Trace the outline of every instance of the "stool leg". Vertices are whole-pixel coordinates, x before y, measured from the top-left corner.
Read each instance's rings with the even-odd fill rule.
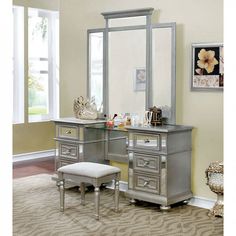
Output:
[[[115,211],[118,212],[119,210],[119,180],[115,179]]]
[[[84,205],[85,205],[85,183],[81,182],[80,185],[81,199],[81,204]]]
[[[100,188],[99,187],[95,187],[95,191],[94,189],[95,193],[95,216],[98,221],[99,219],[99,210],[100,196]]]
[[[59,183],[60,197],[60,211],[63,212],[64,211],[64,207],[65,193],[65,189],[64,184],[65,186],[65,181],[63,180],[62,179]]]

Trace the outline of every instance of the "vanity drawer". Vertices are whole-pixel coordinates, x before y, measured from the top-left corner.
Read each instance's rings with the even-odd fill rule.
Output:
[[[133,137],[134,139],[134,148],[143,149],[149,149],[159,151],[161,150],[161,135],[159,134],[154,135],[150,134],[142,134],[134,133]]]
[[[62,138],[65,138],[78,139],[78,127],[76,126],[58,125],[58,136]]]
[[[161,157],[157,156],[146,155],[144,154],[134,153],[133,161],[134,169],[137,170],[153,173],[157,173],[161,172],[159,170],[160,164],[159,166],[160,158]]]
[[[77,161],[70,159],[72,160],[66,159],[64,159],[59,157],[56,161],[55,166],[56,172],[57,170],[57,169],[63,166],[71,164],[77,163]]]
[[[158,194],[160,193],[160,184],[159,177],[153,176],[150,175],[150,176],[143,173],[135,172],[134,175],[134,189],[144,191],[144,192],[148,192]]]
[[[79,158],[79,147],[76,145],[70,145],[62,143],[59,143],[59,156],[62,157],[69,159],[78,160]]]

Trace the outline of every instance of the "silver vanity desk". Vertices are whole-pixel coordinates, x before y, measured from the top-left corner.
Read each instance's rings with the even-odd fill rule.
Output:
[[[118,128],[110,129],[106,128],[104,120],[87,121],[74,118],[63,118],[54,120],[56,127],[56,135],[55,140],[57,144],[56,153],[55,168],[72,163],[83,161],[89,161],[103,163],[107,163],[112,160],[128,164],[128,189],[125,194],[133,201],[136,199],[160,204],[162,209],[168,208],[170,204],[186,200],[192,197],[191,186],[191,137],[192,127],[176,125],[166,125],[155,127],[126,126],[124,130]]]
[[[191,137],[192,127],[176,125],[165,125],[161,126],[148,128],[142,127],[127,127],[129,143],[128,148],[129,161],[128,186],[128,190],[126,194],[129,198],[142,200],[159,204],[161,204],[161,209],[168,209],[170,204],[186,200],[192,197],[191,186]]]
[[[95,127],[104,127],[105,121],[101,121],[95,120],[91,121],[87,120],[80,120],[73,117],[66,117],[52,120],[55,124],[55,135],[54,140],[56,141],[55,158],[55,174],[51,179],[56,181],[57,186],[59,186],[57,171],[57,169],[61,167],[66,165],[84,161],[103,163],[105,163],[104,157],[105,153],[105,144],[107,143],[105,137],[104,132],[101,132],[100,129],[95,129]],[[66,181],[67,187],[75,186],[75,183],[68,181]],[[89,127],[94,127],[90,130]]]
[[[127,151],[128,139],[128,135],[127,130],[114,128],[110,129],[106,128],[105,124],[105,120],[82,120],[71,117],[67,117],[69,118],[64,118],[52,120],[55,124],[55,133],[56,149],[55,170],[62,166],[73,163],[82,161],[86,161],[102,163],[109,163],[108,160],[113,160],[128,163],[128,155]]]

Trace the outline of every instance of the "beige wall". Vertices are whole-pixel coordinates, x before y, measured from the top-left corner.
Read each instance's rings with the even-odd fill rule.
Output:
[[[203,42],[223,42],[223,0],[201,0],[197,1],[193,0],[180,0],[176,1],[166,0],[137,0],[101,0],[97,1],[91,0],[61,0],[60,13],[60,19],[61,25],[60,29],[61,81],[61,115],[66,116],[73,115],[72,108],[72,100],[80,95],[86,95],[87,61],[87,34],[86,30],[89,28],[104,27],[105,23],[100,13],[108,11],[143,8],[144,7],[153,7],[155,10],[153,20],[160,23],[165,22],[176,22],[177,26],[177,115],[177,124],[194,125],[193,138],[192,180],[192,189],[195,196],[211,198],[215,198],[215,194],[211,192],[206,184],[205,171],[211,161],[223,159],[223,92],[190,92],[190,86],[191,64],[191,44]],[[122,171],[127,171],[125,166]]]
[[[54,124],[50,122],[39,122],[37,123],[19,124],[13,126],[13,145],[14,155],[19,154],[26,153],[49,150],[55,148],[55,143],[53,139],[55,134],[55,131]]]
[[[53,140],[54,132],[54,124],[51,122],[34,122],[36,123],[14,124],[13,127],[13,155],[40,151],[49,150],[55,148],[55,144]],[[31,7],[50,10],[59,10],[59,0],[47,1],[49,0],[13,0],[13,4],[26,7]],[[27,85],[27,75],[25,79]],[[28,51],[25,51],[26,56]],[[27,102],[27,97],[25,99]]]
[[[45,0],[13,0],[13,4],[16,5],[28,7],[38,8],[42,9],[53,10],[58,10],[59,8],[59,6],[60,0],[49,0],[51,1]]]

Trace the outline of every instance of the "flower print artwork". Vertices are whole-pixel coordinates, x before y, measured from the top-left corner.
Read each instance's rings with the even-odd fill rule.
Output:
[[[215,55],[215,51],[209,50],[201,49],[198,55],[199,60],[197,61],[198,69],[195,71],[201,75],[203,75],[204,69],[206,70],[208,74],[213,72],[214,68],[214,66],[218,64],[219,62],[216,60]]]
[[[145,68],[135,68],[134,83],[134,90],[137,91],[145,91],[146,83],[146,72]]]
[[[223,87],[224,73],[223,69],[224,67],[223,63],[224,65],[223,45],[212,45],[194,44],[192,45],[193,55],[193,61],[192,78],[192,82],[191,86],[193,90],[198,89],[202,90],[209,89],[209,90],[214,89],[222,89]]]

